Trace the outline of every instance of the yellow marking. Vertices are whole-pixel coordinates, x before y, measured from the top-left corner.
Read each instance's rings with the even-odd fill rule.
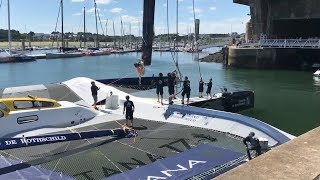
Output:
[[[32,109],[47,108],[51,108],[58,107],[62,106],[55,100],[46,98],[39,98],[32,96],[28,96],[30,97],[25,97],[7,98],[0,98],[0,103],[1,103],[5,104],[7,108],[11,111],[16,111],[21,109],[16,109],[14,106],[14,102],[17,101],[27,101],[36,102],[34,101],[47,102],[52,103],[53,105],[49,107],[35,107],[37,106],[30,108],[25,108],[28,109]],[[24,110],[26,109],[22,109],[20,110]]]

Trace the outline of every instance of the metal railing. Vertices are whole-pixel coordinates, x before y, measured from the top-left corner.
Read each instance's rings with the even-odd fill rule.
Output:
[[[259,47],[266,48],[303,48],[320,49],[320,39],[261,39],[259,43]]]

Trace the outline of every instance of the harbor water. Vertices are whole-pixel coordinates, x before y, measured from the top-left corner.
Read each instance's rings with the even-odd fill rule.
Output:
[[[183,76],[188,76],[191,82],[192,94],[198,96],[198,82],[201,75],[206,83],[211,78],[213,78],[213,90],[215,93],[220,92],[220,88],[225,87],[230,91],[245,90],[250,90],[255,92],[255,108],[240,113],[242,114],[256,118],[294,135],[299,135],[312,129],[320,125],[320,78],[314,77],[311,72],[263,70],[233,69],[225,68],[222,64],[214,63],[198,63],[198,61],[194,61],[195,54],[186,53],[180,52],[178,56],[179,67]],[[29,85],[55,83],[67,80],[76,77],[88,77],[94,79],[121,78],[128,77],[136,77],[136,71],[133,65],[141,55],[140,53],[129,53],[127,54],[114,54],[106,56],[84,57],[69,59],[37,60],[39,61],[24,63],[0,64],[0,88]],[[171,71],[175,70],[175,64],[173,60],[174,54],[168,52],[162,53],[158,52],[154,52],[151,66],[147,67],[145,76],[158,75],[161,71],[164,75]],[[139,92],[133,94],[144,97],[156,97],[155,90],[150,90],[145,92]],[[213,48],[200,53],[200,58],[206,55],[210,52],[218,51],[220,48]]]

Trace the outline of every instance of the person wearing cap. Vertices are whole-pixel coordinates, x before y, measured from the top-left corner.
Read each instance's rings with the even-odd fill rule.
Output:
[[[133,102],[129,100],[130,98],[127,94],[126,98],[126,102],[125,100],[124,105],[123,114],[125,114],[126,120],[126,126],[128,126],[128,120],[131,120],[131,127],[133,127],[133,113],[135,109],[134,104]]]
[[[250,132],[248,136],[247,137],[243,139],[243,142],[247,148],[247,150],[255,150],[257,155],[257,156],[261,155],[261,148],[260,144],[259,139],[255,137],[255,133],[254,132]],[[249,159],[250,160],[251,158],[250,153],[248,153]],[[248,142],[250,143],[250,147],[248,146]]]
[[[91,84],[91,91],[94,102],[93,106],[96,110],[97,109],[96,105],[98,98],[97,97],[98,91],[100,88],[96,86],[94,81],[92,81]]]
[[[206,95],[207,93],[207,97],[208,99],[210,94],[210,99],[212,99],[211,88],[212,90],[212,86],[213,82],[212,84],[212,78],[210,78],[209,83],[205,83],[207,84],[207,88]]]

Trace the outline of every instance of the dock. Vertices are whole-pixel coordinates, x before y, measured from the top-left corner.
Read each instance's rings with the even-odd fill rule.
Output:
[[[318,127],[284,144],[279,146],[264,154],[224,174],[217,177],[216,180],[233,180],[237,179],[256,180],[256,179],[263,180],[267,179],[288,180],[298,179],[305,180],[319,180],[320,178],[320,127]]]

